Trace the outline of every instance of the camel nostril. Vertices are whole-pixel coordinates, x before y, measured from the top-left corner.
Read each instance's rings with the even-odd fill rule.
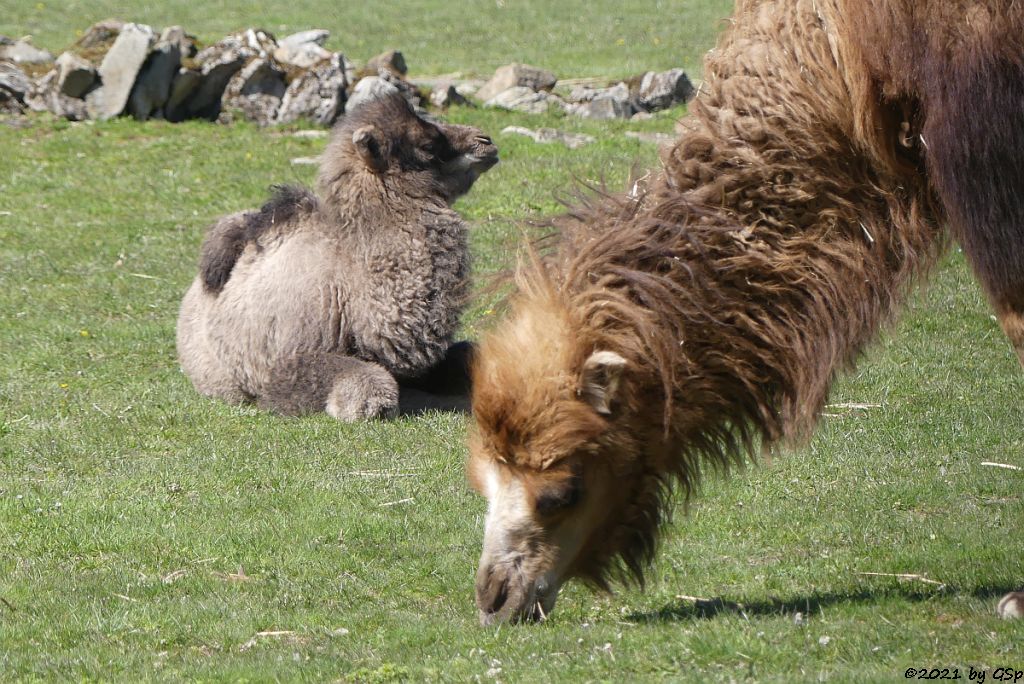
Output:
[[[483,135],[475,137],[475,142],[479,143],[483,145],[493,145],[493,141],[490,137]]]
[[[499,612],[506,602],[508,597],[508,581],[502,581],[493,600],[490,612]]]
[[[507,601],[509,594],[507,577],[497,577],[493,574],[489,574],[487,578],[482,582],[478,582],[477,587],[477,595],[479,608],[488,613],[498,613]]]

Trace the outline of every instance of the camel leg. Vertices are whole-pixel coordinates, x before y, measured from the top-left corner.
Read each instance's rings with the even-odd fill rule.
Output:
[[[1016,352],[1022,367],[1024,367],[1024,311],[1018,311],[1010,310],[1000,312],[998,315],[1001,327],[1013,346]]]
[[[922,135],[927,142],[926,159],[931,180],[945,208],[951,228],[996,311],[1002,327],[1024,365],[1024,202],[1020,193],[1024,185],[1024,79],[1024,60],[997,55],[984,37],[966,33],[959,55],[932,54],[924,61],[929,82],[944,84],[923,93],[928,111]]]
[[[347,422],[365,419],[391,417],[398,412],[398,384],[392,375],[380,365],[340,354],[309,353],[293,356],[270,371],[267,384],[258,401],[260,406],[287,415],[324,411],[336,419]]]

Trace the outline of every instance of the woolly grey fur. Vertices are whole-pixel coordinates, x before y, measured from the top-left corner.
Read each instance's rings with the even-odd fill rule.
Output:
[[[469,265],[466,225],[449,205],[498,160],[492,141],[476,128],[432,122],[416,115],[402,97],[395,95],[365,104],[339,123],[322,158],[317,194],[303,188],[279,187],[261,210],[235,213],[219,219],[209,230],[201,250],[200,272],[185,295],[178,320],[177,339],[180,364],[199,392],[231,402],[252,401],[283,414],[296,414],[325,410],[341,421],[391,415],[398,410],[399,381],[421,392],[465,390],[470,347],[457,345],[448,353],[468,292]]]

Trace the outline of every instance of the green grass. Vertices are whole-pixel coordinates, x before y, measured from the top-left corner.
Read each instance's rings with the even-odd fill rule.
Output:
[[[832,408],[809,445],[723,479],[713,479],[670,529],[644,592],[628,588],[609,598],[569,584],[549,622],[536,627],[478,628],[471,588],[482,535],[483,501],[468,490],[463,473],[467,419],[442,413],[384,423],[341,425],[324,416],[288,419],[200,398],[178,370],[173,342],[177,305],[194,272],[202,230],[214,216],[260,203],[271,183],[312,181],[313,169],[288,160],[317,154],[324,144],[246,125],[136,123],[68,124],[40,116],[26,129],[0,128],[0,680],[338,680],[629,681],[634,680],[901,681],[907,667],[988,668],[1023,667],[1024,621],[1002,622],[992,612],[999,595],[1021,585],[1024,474],[980,465],[986,460],[1024,465],[1024,378],[959,253],[951,253],[895,326],[836,387],[831,402],[870,404],[866,409]],[[522,221],[550,216],[576,179],[622,186],[632,167],[656,165],[656,149],[621,135],[627,129],[670,132],[678,110],[644,123],[604,123],[457,108],[447,118],[478,125],[496,137],[503,159],[457,207],[472,223],[475,264],[481,275],[511,264]],[[66,12],[31,13],[32,4],[4,9],[1,32],[61,36],[115,9],[71,2]],[[574,151],[499,133],[506,125],[551,126],[594,134],[600,142]],[[477,68],[493,55],[479,46],[451,55],[433,44],[420,60],[441,70]],[[547,64],[559,72],[583,73],[592,44],[579,43],[577,62],[560,53]],[[494,320],[487,298],[474,303],[464,325],[474,337]],[[205,10],[229,26],[249,24],[241,6],[211,5]],[[529,24],[497,39],[541,53]],[[945,587],[862,573],[911,573],[947,583]],[[603,44],[593,46],[595,74],[614,66]],[[694,27],[702,50],[713,42],[713,21]],[[302,3],[291,3],[290,29],[305,28]],[[496,6],[480,4],[464,20],[483,23]],[[683,595],[721,599],[700,610]],[[719,4],[687,3],[701,17]],[[593,2],[593,17],[616,10]],[[505,1],[522,13],[531,5]]]

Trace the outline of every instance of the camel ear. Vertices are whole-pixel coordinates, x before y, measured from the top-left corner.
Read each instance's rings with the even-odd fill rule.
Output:
[[[617,353],[608,351],[599,351],[592,353],[584,363],[578,395],[585,401],[598,413],[604,415],[611,415],[611,405],[615,401],[622,373],[627,364],[626,360]]]
[[[367,125],[354,130],[352,140],[358,154],[366,166],[376,172],[382,172],[386,167],[386,152],[380,132],[377,128],[371,125]]]

